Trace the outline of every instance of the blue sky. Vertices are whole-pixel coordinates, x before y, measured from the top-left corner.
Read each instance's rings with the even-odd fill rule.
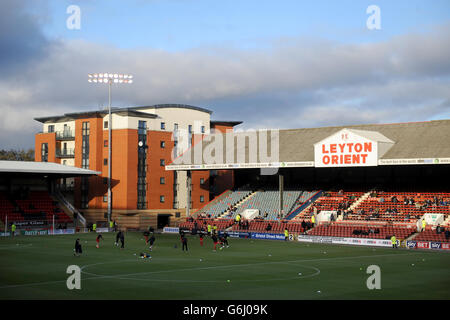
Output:
[[[0,5],[0,103],[0,148],[26,148],[34,146],[34,136],[43,126],[32,118],[104,108],[107,103],[107,89],[87,83],[87,73],[110,72],[130,73],[135,76],[133,85],[113,87],[113,105],[119,107],[172,103],[189,104],[213,110],[212,118],[216,120],[241,120],[243,129],[272,128],[292,128],[450,119],[450,0],[373,1],[357,0],[274,1],[260,0],[223,1],[205,0],[1,0]],[[69,30],[66,26],[68,5],[79,5],[81,12],[81,30]],[[369,5],[377,5],[381,12],[381,30],[368,30],[366,22],[370,15],[365,12]]]
[[[381,1],[349,0],[332,1],[318,0],[314,1],[284,0],[279,1],[257,0],[232,0],[224,1],[202,0],[135,0],[125,1],[121,0],[81,1],[56,0],[49,2],[51,23],[45,27],[46,35],[71,39],[79,38],[98,43],[110,44],[122,48],[153,48],[174,51],[203,47],[227,45],[242,48],[256,48],[269,46],[280,38],[301,37],[321,38],[343,42],[366,42],[386,40],[390,37],[412,31],[426,31],[429,27],[450,20],[450,2],[446,0]],[[64,24],[67,18],[66,9],[70,4],[76,4],[81,8],[82,18],[82,26],[80,31],[68,30]],[[367,7],[374,4],[381,8],[382,30],[370,31],[366,28],[366,21],[369,16],[366,12]]]

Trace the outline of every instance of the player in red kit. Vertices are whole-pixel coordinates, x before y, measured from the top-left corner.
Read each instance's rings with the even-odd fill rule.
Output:
[[[96,239],[96,244],[97,242],[96,247],[97,248],[99,248],[100,239],[104,239],[103,238],[101,234],[99,234]]]
[[[201,246],[203,246],[203,234],[201,233],[199,233],[200,245]]]

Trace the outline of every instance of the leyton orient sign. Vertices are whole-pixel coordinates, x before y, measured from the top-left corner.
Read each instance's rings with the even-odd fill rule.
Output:
[[[347,129],[343,129],[335,134],[319,142],[314,145],[315,163],[315,167],[346,167],[369,166],[376,166],[378,163],[378,144],[376,140],[372,140]]]

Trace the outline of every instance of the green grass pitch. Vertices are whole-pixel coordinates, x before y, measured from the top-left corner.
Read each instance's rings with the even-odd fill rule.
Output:
[[[182,252],[178,235],[157,234],[151,259],[139,259],[139,252],[149,252],[141,233],[127,232],[125,240],[125,250],[114,246],[115,234],[104,234],[100,249],[95,248],[95,234],[86,234],[51,236],[23,236],[14,238],[0,239],[0,299],[110,299],[233,300],[242,299],[257,300],[326,299],[450,299],[450,255],[446,252],[437,252],[400,249],[329,245],[263,240],[239,239],[229,238],[230,247],[213,253],[211,239],[205,238],[201,248],[198,237],[188,236],[189,252]],[[78,265],[81,269],[81,290],[69,290],[65,283],[69,276],[66,272],[68,265]],[[378,265],[381,270],[381,290],[368,290],[366,283],[370,275],[366,271],[369,265]],[[81,240],[83,251],[82,257],[73,257],[74,242],[78,236]]]

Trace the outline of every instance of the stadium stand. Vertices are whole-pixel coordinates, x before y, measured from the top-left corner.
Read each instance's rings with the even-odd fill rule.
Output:
[[[20,221],[24,220],[19,210],[7,196],[5,192],[0,192],[0,218],[4,223],[7,215],[9,221]]]
[[[238,210],[233,213],[232,218],[233,218],[238,214],[242,214],[245,210],[250,209],[258,209],[260,212],[260,217],[261,217],[267,220],[279,220],[285,218],[279,216],[279,191],[271,190],[258,190],[254,196],[250,198],[239,206]],[[293,190],[283,191],[284,205],[283,204],[285,215],[289,213],[302,194],[302,191]]]
[[[185,222],[181,223],[178,227],[183,230],[187,230],[191,231],[197,224],[197,230],[200,230],[207,231],[207,225],[209,224],[212,226],[216,225],[218,230],[221,231],[226,229],[230,227],[230,226],[235,222],[229,219],[218,219],[198,218],[194,219],[192,216],[191,218],[187,218]]]
[[[286,213],[283,217],[279,217],[279,191],[268,188],[259,188],[255,191],[251,191],[251,187],[247,186],[246,190],[228,191],[205,206],[198,212],[211,215],[209,219],[189,218],[180,227],[191,230],[196,222],[198,229],[206,230],[206,224],[217,225],[219,230],[225,230],[245,232],[259,232],[282,233],[286,227],[292,233],[320,236],[358,238],[390,239],[393,234],[400,240],[411,239],[422,241],[449,242],[449,232],[444,232],[450,229],[450,193],[446,192],[403,190],[378,191],[373,189],[360,190],[356,189],[335,191],[302,191],[292,189],[284,192],[284,197]],[[444,215],[441,232],[437,233],[431,226],[421,233],[417,233],[417,221],[422,218],[425,213],[438,213]],[[310,218],[312,214],[323,211],[338,211],[338,221],[324,221],[311,229]],[[243,219],[241,224],[234,223],[234,219],[237,213],[241,214],[247,209],[260,209],[260,215],[254,219],[250,220]],[[229,206],[236,206],[236,210],[229,212]],[[296,217],[291,220],[286,219],[291,214]],[[230,213],[226,218],[222,218],[226,212]],[[303,206],[303,211],[297,212]]]
[[[449,230],[448,227],[447,227],[439,233],[438,234],[436,230],[426,230],[420,233],[415,237],[414,236],[413,240],[418,241],[425,241],[444,242],[449,243],[450,241],[450,236],[448,232],[447,233],[445,232]]]
[[[425,213],[440,213],[446,215],[450,214],[450,193],[436,192],[386,192],[382,191],[378,192],[374,191],[369,197],[357,206],[356,210],[346,216],[345,220],[367,220],[405,222],[416,222]]]
[[[413,228],[402,227],[384,226],[353,225],[348,225],[335,223],[335,224],[320,225],[312,229],[308,234],[318,236],[341,237],[361,238],[384,239],[390,239],[393,234],[399,239],[405,239],[412,235],[412,234],[417,231]]]
[[[279,220],[260,220],[256,219],[258,220],[253,220],[248,223],[248,227],[245,226],[245,224],[234,224],[231,230],[234,231],[250,232],[269,233],[283,233],[286,227],[289,232],[298,233],[303,233],[307,231],[309,227],[298,222],[282,222]]]
[[[318,213],[321,211],[342,211],[346,210],[365,193],[361,191],[343,191],[341,190],[337,192],[333,191],[327,191],[323,192],[322,196],[301,212],[294,218],[294,221],[303,220],[309,220],[311,216],[314,212]]]
[[[193,215],[197,217],[212,218],[217,218],[226,212],[230,207],[234,206],[238,203],[252,194],[252,192],[247,187],[243,187],[234,191],[227,191],[218,197],[214,199],[202,208],[194,213]]]
[[[34,221],[39,220],[48,222],[53,220],[53,214],[55,217],[55,223],[71,223],[72,221],[59,207],[57,203],[52,199],[47,191],[35,191],[25,192],[21,190],[14,192],[10,197],[4,192],[0,192],[0,217],[4,223],[6,216],[8,216],[8,221]]]

